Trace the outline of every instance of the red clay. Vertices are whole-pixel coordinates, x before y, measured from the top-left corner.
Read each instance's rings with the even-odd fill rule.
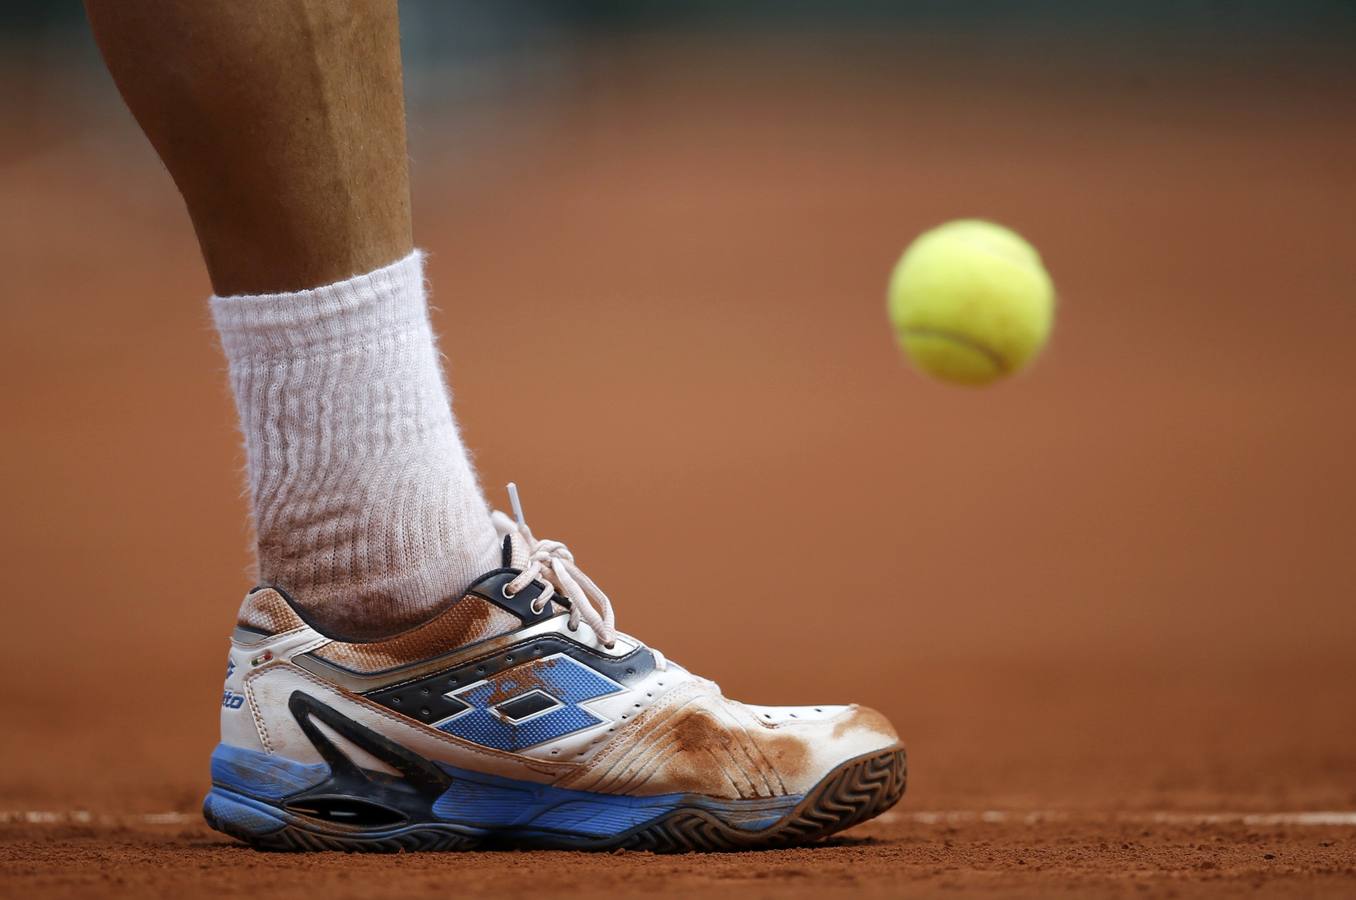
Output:
[[[261,854],[230,843],[202,826],[96,828],[36,827],[9,830],[0,846],[0,873],[12,895],[42,899],[96,895],[201,897],[263,892],[280,895],[305,892],[338,897],[390,896],[441,897],[454,888],[459,896],[540,897],[542,879],[549,879],[552,897],[735,896],[887,896],[968,893],[1013,896],[1154,896],[1233,897],[1248,889],[1279,897],[1348,897],[1356,867],[1351,829],[1220,826],[1157,826],[1088,822],[1010,826],[992,825],[939,826],[886,822],[861,826],[849,835],[812,848],[754,853],[670,856],[639,853],[494,852],[393,857]]]

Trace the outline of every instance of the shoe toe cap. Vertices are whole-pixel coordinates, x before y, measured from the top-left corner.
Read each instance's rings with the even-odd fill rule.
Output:
[[[860,756],[895,747],[900,744],[899,736],[887,718],[872,708],[859,705],[812,707],[750,708],[761,726],[759,744],[790,793],[803,793],[843,763]]]

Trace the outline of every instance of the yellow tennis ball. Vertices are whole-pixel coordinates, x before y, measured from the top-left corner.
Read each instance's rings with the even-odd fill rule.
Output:
[[[956,220],[923,233],[907,248],[894,270],[889,287],[888,310],[901,346],[918,369],[945,381],[969,385],[985,384],[1023,369],[1043,348],[1051,331],[1055,302],[1054,286],[1035,249],[1016,232],[982,220]]]

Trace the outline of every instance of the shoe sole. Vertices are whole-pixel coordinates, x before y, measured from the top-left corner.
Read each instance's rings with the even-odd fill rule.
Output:
[[[731,826],[708,809],[683,805],[618,834],[603,837],[565,833],[547,833],[442,822],[419,822],[384,828],[359,828],[305,815],[216,783],[204,801],[204,816],[211,827],[263,851],[413,852],[418,851],[460,851],[498,847],[587,850],[629,849],[671,853],[765,849],[807,844],[871,819],[895,805],[905,792],[907,776],[906,750],[893,747],[850,759],[827,774],[793,808],[767,827],[753,830]]]

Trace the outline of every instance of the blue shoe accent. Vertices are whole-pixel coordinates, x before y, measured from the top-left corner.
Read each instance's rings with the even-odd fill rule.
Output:
[[[214,787],[204,799],[203,816],[213,828],[246,841],[266,837],[282,830],[288,824],[280,810],[275,810],[244,797]]]
[[[643,796],[618,795],[566,789],[437,764],[450,778],[450,786],[420,811],[408,808],[405,824],[365,830],[351,837],[381,841],[418,826],[449,826],[466,835],[488,834],[583,845],[621,835],[680,809],[706,812],[732,828],[753,832],[772,826],[799,803],[801,796],[726,800],[684,793]],[[305,764],[262,752],[222,744],[212,754],[213,788],[204,801],[204,815],[216,829],[255,843],[286,828],[330,832],[327,824],[293,811],[287,801],[318,788],[320,793],[330,797],[348,794],[332,790],[338,783],[325,763]]]
[[[487,829],[504,829],[516,835],[547,834],[600,838],[616,836],[680,808],[708,811],[730,826],[744,830],[758,830],[772,824],[800,803],[800,795],[742,800],[725,800],[683,793],[642,796],[606,794],[560,788],[439,765],[454,781],[432,807],[439,819]]]
[[[643,797],[601,794],[559,788],[440,765],[453,778],[452,784],[433,805],[433,812],[441,820],[486,828],[564,833],[592,837],[612,836],[677,808],[687,795],[673,794]]]
[[[260,849],[275,850],[320,850],[361,851],[462,850],[472,849],[479,844],[479,832],[437,822],[416,822],[383,828],[358,829],[328,826],[271,806],[265,802],[235,794],[225,788],[214,787],[204,800],[204,818],[211,827]]]
[[[279,800],[319,784],[330,776],[330,769],[325,763],[305,764],[262,752],[219,743],[211,757],[211,774],[213,783],[245,795],[271,800]]]

